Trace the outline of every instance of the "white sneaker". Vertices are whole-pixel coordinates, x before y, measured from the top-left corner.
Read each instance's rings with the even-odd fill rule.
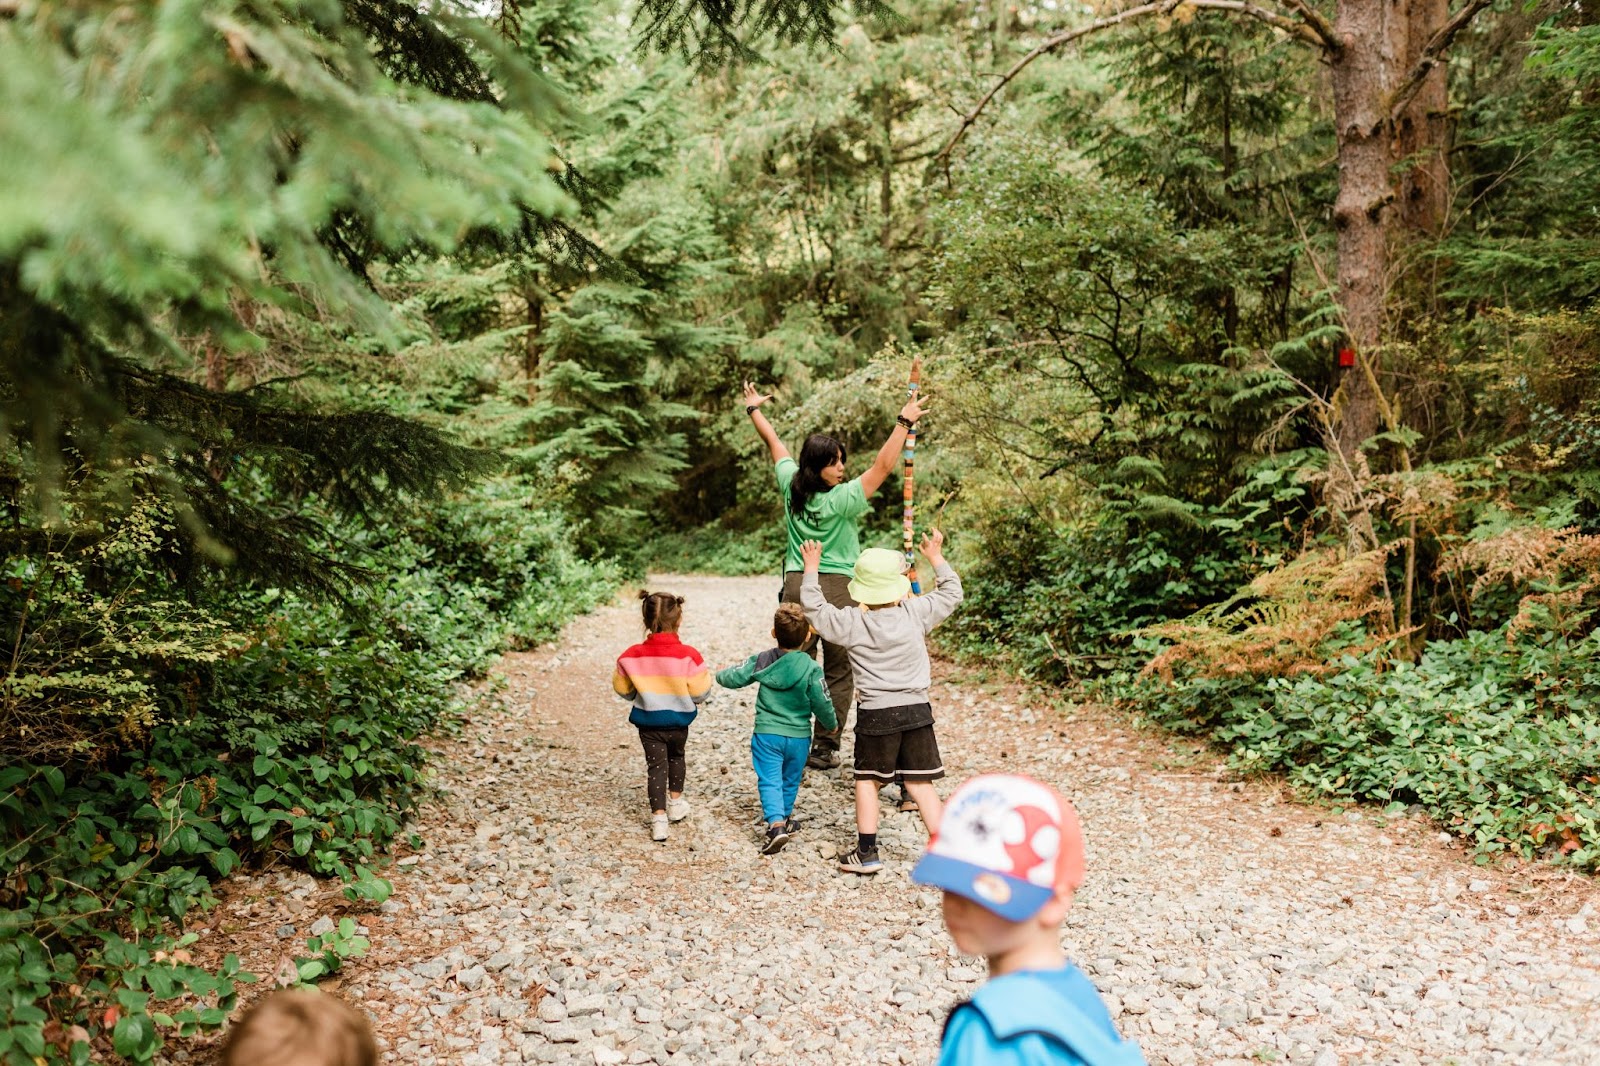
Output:
[[[668,839],[668,816],[664,814],[653,814],[651,824],[651,840],[662,843]]]
[[[690,806],[686,799],[680,798],[669,798],[667,806],[667,816],[670,821],[677,822],[687,817],[690,812]]]

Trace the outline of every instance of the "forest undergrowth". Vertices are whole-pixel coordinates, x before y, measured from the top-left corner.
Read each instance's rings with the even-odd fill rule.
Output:
[[[943,526],[971,597],[949,626],[948,646],[1219,746],[1241,772],[1279,773],[1311,797],[1425,811],[1488,863],[1512,856],[1600,872],[1600,8],[1591,0],[1487,4],[1413,6],[1368,53],[1397,61],[1428,41],[1370,159],[1338,118],[1366,86],[1321,25],[1367,8],[1326,0],[1275,6],[1140,5],[1142,20],[1041,4],[862,4],[777,0],[746,26],[739,5],[682,0],[548,0],[476,5],[261,0],[151,5],[0,4],[0,624],[9,651],[0,694],[0,1062],[150,1061],[166,1034],[222,1025],[246,975],[197,967],[184,931],[233,870],[279,860],[342,881],[353,901],[383,899],[385,852],[425,794],[422,739],[459,714],[456,692],[500,649],[536,642],[646,569],[779,575],[782,535],[772,467],[739,399],[746,380],[776,396],[764,409],[790,450],[819,430],[841,442],[852,472],[883,443],[921,358],[915,523]],[[352,925],[309,941],[288,981],[315,980],[364,947]],[[899,544],[900,473],[873,496],[861,543]]]

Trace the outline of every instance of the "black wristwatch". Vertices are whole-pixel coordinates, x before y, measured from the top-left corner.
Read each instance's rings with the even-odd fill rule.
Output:
[[[899,425],[904,427],[909,431],[915,430],[915,423],[902,415],[897,415],[896,421]]]
[[[759,409],[759,405],[747,405],[745,409],[747,416],[752,414]]]

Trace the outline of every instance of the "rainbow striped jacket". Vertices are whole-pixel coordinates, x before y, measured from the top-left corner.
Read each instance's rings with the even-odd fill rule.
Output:
[[[698,651],[680,641],[676,633],[656,633],[648,636],[644,642],[630,647],[618,657],[612,686],[618,695],[632,703],[629,723],[648,728],[679,728],[688,726],[697,715],[697,705],[705,699],[713,682]]]

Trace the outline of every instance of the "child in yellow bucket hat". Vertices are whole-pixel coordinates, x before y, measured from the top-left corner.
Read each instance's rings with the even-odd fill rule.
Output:
[[[911,585],[900,553],[885,548],[868,549],[859,555],[848,591],[860,608],[838,608],[826,602],[817,578],[822,546],[814,540],[802,545],[803,574],[799,596],[808,621],[822,638],[847,650],[855,678],[858,705],[854,751],[855,802],[858,839],[856,847],[838,857],[840,870],[856,874],[877,874],[883,866],[877,850],[878,790],[899,776],[930,833],[937,830],[942,804],[932,782],[944,776],[928,694],[932,670],[926,647],[926,635],[953,612],[964,596],[959,577],[942,555],[943,533],[935,528],[923,537],[919,546],[934,570],[936,587],[926,595],[908,599]]]

